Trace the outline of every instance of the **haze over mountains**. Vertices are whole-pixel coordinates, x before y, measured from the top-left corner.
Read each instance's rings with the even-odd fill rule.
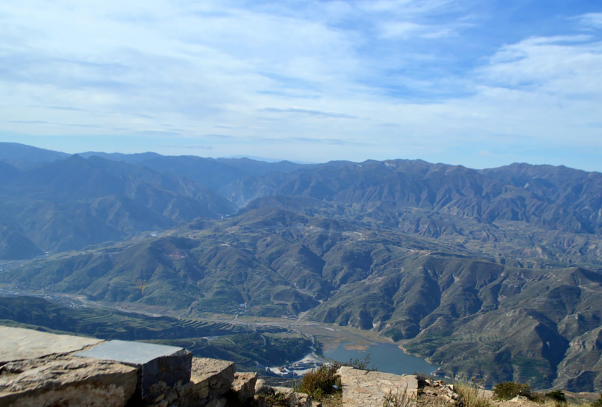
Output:
[[[150,153],[128,155],[88,153],[73,156],[3,142],[0,147],[0,260],[22,260],[0,271],[0,284],[13,289],[80,294],[101,302],[132,302],[181,310],[191,317],[206,311],[244,312],[256,315],[277,316],[308,311],[314,320],[375,330],[402,343],[406,349],[439,363],[444,371],[480,375],[489,383],[507,380],[528,381],[538,387],[556,386],[572,390],[602,391],[602,174],[559,167],[519,164],[484,170],[413,160],[346,162],[304,165],[287,162],[269,163],[246,159],[210,159],[191,156],[168,157]]]

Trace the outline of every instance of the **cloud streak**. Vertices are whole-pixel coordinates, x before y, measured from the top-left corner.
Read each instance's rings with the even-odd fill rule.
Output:
[[[346,114],[340,113],[319,111],[319,110],[296,108],[275,108],[263,108],[258,110],[261,112],[265,112],[283,114],[296,114],[314,117],[334,118],[341,119],[357,119],[358,117]]]

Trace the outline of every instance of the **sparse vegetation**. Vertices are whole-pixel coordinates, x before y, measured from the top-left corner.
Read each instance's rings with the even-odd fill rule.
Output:
[[[416,401],[416,398],[409,394],[406,387],[402,392],[398,388],[394,393],[391,389],[384,397],[383,402],[383,407],[409,407],[414,405]]]
[[[524,384],[513,382],[503,382],[497,384],[494,388],[494,395],[497,399],[504,400],[509,400],[518,396],[523,396],[531,399],[531,389],[529,384]]]
[[[272,389],[271,389],[263,395],[268,406],[278,407],[283,406],[289,406],[289,398],[285,394],[281,393],[277,393]]]
[[[369,371],[377,371],[377,369],[374,365],[370,366],[371,359],[369,353],[362,359],[357,358],[355,359],[351,358],[348,363],[343,363],[340,365],[345,366],[349,366],[357,369]]]
[[[601,394],[599,399],[597,400],[593,403],[592,402],[592,407],[602,407],[602,394]]]
[[[297,390],[307,393],[315,399],[320,401],[326,397],[335,393],[340,392],[341,386],[340,376],[337,373],[340,366],[339,364],[329,365],[325,365],[313,370],[305,375],[298,389]]]

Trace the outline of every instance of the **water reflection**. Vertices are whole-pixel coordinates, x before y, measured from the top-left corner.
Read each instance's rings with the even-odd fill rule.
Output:
[[[420,358],[406,354],[394,344],[378,343],[365,350],[349,350],[344,347],[345,344],[340,344],[336,350],[324,352],[325,357],[343,363],[349,362],[350,359],[358,359],[363,360],[368,353],[370,357],[370,366],[374,365],[378,371],[383,372],[397,374],[412,374],[416,372],[422,372],[431,373],[437,370],[437,366],[431,364]]]

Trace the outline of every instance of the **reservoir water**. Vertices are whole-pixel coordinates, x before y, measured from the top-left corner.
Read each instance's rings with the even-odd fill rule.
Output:
[[[416,372],[420,372],[433,373],[438,367],[430,364],[424,360],[417,357],[406,354],[394,344],[382,343],[371,345],[367,350],[349,350],[344,347],[345,344],[340,344],[336,350],[328,351],[324,352],[324,357],[343,363],[349,362],[350,359],[358,359],[363,360],[369,353],[370,360],[369,367],[375,366],[378,371],[387,373],[400,374],[412,374]]]

